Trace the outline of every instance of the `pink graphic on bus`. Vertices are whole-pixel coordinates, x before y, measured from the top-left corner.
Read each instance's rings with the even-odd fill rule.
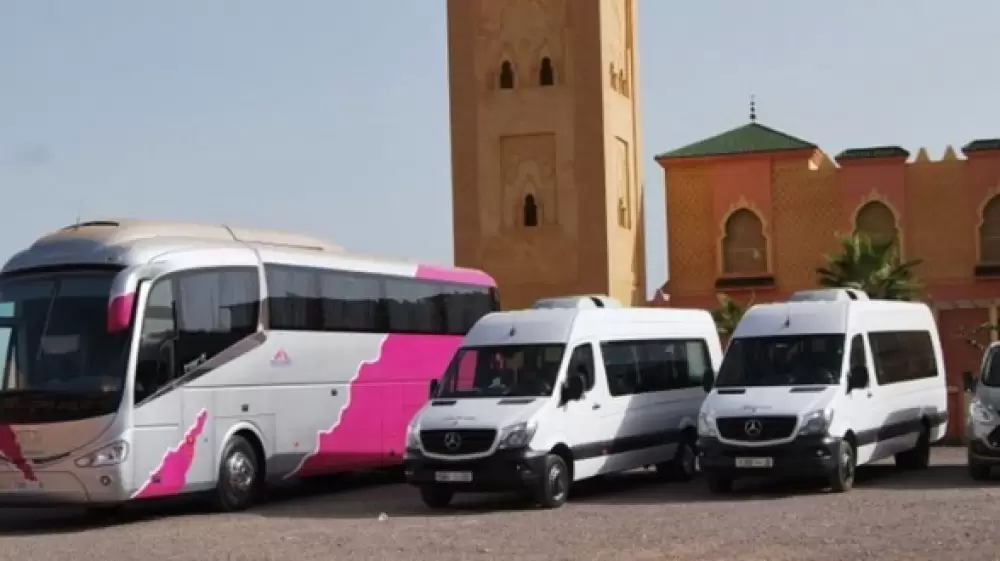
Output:
[[[329,429],[318,434],[314,450],[291,475],[312,475],[376,465],[388,459],[393,450],[401,455],[405,445],[405,428],[426,400],[430,380],[441,376],[461,342],[461,337],[453,336],[401,334],[390,334],[384,339],[379,357],[375,361],[363,363],[350,388],[350,394],[340,416],[339,422]],[[383,426],[400,428],[394,441],[385,442]]]
[[[182,491],[186,485],[188,473],[193,463],[197,442],[204,430],[209,412],[203,408],[198,414],[193,425],[186,432],[181,442],[166,452],[160,464],[151,474],[149,478],[133,496],[133,498],[149,498],[167,496],[178,494]]]
[[[37,481],[36,475],[28,460],[24,457],[20,443],[16,434],[10,425],[4,424],[0,424],[0,453],[7,461],[15,466],[21,473],[25,480],[33,482]]]

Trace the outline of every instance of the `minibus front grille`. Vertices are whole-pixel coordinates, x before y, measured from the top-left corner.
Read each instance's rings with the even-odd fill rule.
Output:
[[[487,452],[492,446],[496,437],[496,430],[490,429],[446,429],[442,430],[424,430],[420,432],[421,443],[425,451],[435,454],[460,456]]]
[[[724,417],[716,419],[717,428],[721,437],[728,440],[745,441],[765,441],[785,439],[791,436],[796,426],[797,418],[793,416],[752,416],[750,417]]]

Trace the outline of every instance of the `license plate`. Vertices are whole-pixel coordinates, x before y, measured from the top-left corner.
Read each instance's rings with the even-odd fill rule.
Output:
[[[41,482],[27,481],[18,481],[12,486],[13,490],[19,491],[40,490],[44,487]]]
[[[738,468],[769,468],[773,467],[773,458],[766,457],[764,458],[735,458],[735,466]]]
[[[435,480],[439,482],[458,482],[467,483],[472,481],[472,472],[435,472]]]

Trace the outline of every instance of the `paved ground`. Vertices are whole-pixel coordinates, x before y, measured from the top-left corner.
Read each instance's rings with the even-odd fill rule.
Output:
[[[196,506],[183,503],[131,510],[113,525],[92,521],[71,512],[0,511],[0,560],[60,561],[257,560],[331,561],[376,559],[446,561],[463,559],[535,561],[606,559],[611,560],[794,561],[957,559],[975,561],[1000,560],[1000,484],[974,484],[965,474],[963,449],[935,449],[933,468],[921,473],[898,473],[890,466],[864,467],[854,492],[838,496],[800,486],[750,484],[722,500],[709,494],[703,482],[660,485],[642,473],[600,482],[582,490],[564,508],[553,511],[526,509],[506,497],[472,496],[459,499],[456,511],[433,515],[423,508],[415,491],[402,484],[373,477],[283,490],[263,506],[237,516],[202,513]]]

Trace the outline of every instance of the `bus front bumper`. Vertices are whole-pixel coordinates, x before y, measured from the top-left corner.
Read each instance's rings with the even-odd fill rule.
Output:
[[[119,476],[120,470],[113,467],[100,469],[72,471],[34,471],[31,478],[27,478],[22,472],[15,470],[0,471],[0,506],[9,507],[72,506],[110,504],[119,503],[128,499],[128,495]]]
[[[534,488],[539,483],[544,472],[546,454],[540,451],[520,450],[500,450],[488,457],[471,460],[457,460],[451,461],[428,457],[418,450],[409,449],[403,461],[407,482],[414,486],[441,485],[462,492],[501,492]]]
[[[804,477],[825,476],[833,472],[837,467],[837,453],[841,439],[823,436],[797,437],[791,442],[769,446],[742,446],[723,443],[716,438],[699,438],[697,442],[701,470],[708,475],[728,477],[759,476]]]

